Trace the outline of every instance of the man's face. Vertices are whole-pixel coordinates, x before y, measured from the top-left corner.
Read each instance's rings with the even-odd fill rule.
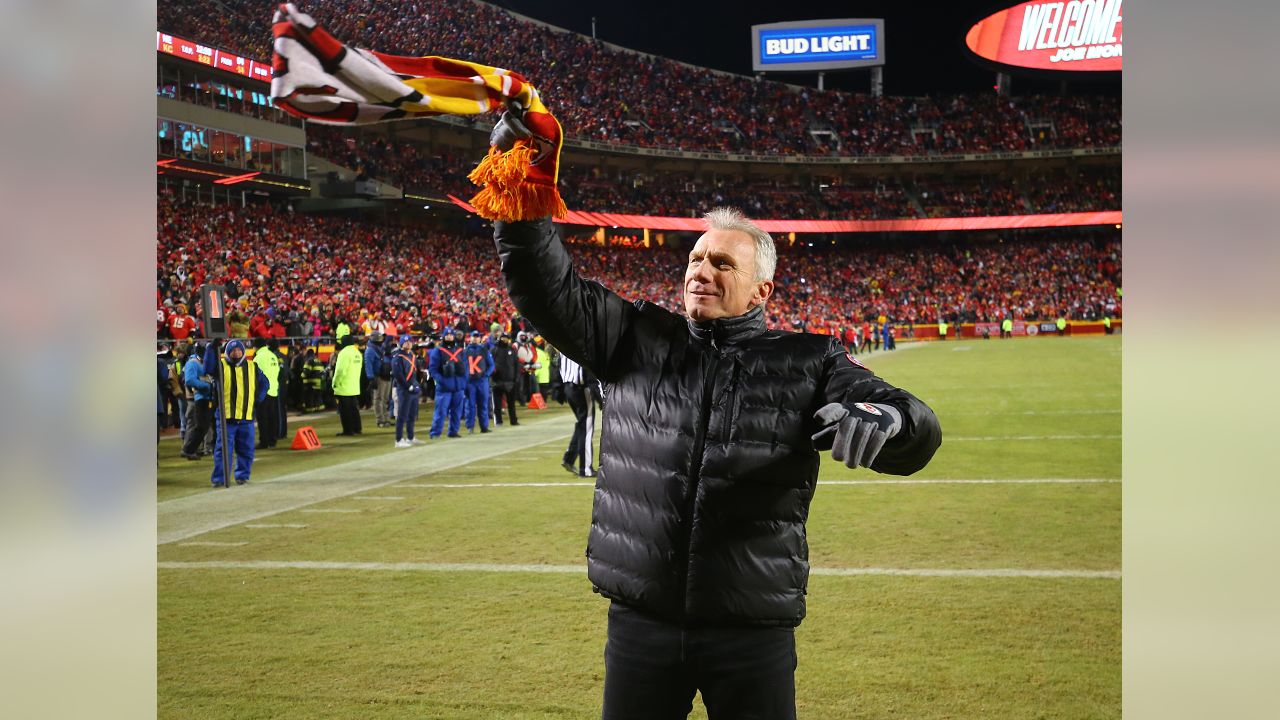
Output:
[[[234,347],[229,351],[228,355],[233,363],[237,363],[246,355],[242,347]]]
[[[755,243],[749,235],[740,230],[709,230],[698,240],[690,254],[684,278],[684,301],[687,314],[695,321],[702,322],[724,317],[736,317],[765,302],[774,287],[773,280],[759,281],[754,280],[756,270]]]

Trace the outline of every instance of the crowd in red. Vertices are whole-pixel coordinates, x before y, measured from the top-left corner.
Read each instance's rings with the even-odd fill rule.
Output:
[[[393,4],[362,0],[332,0],[304,8],[341,40],[393,54],[450,56],[517,70],[537,86],[570,137],[629,145],[715,152],[867,156],[1010,151],[1067,147],[1119,146],[1121,138],[1118,100],[1105,97],[1001,97],[994,94],[946,97],[882,97],[802,88],[713,71],[613,47],[575,33],[561,32],[518,18],[497,7],[468,0],[414,0]],[[158,6],[159,29],[264,60],[270,56],[270,10],[262,4],[231,0],[214,4],[191,0],[167,0]],[[827,130],[836,136],[810,134],[810,130]]]
[[[797,219],[897,219],[925,217],[1000,215],[1119,209],[1119,168],[1065,172],[1018,178],[1011,175],[923,178],[904,184],[892,179],[847,185],[833,179],[810,186],[762,180],[720,179],[713,183],[701,181],[686,173],[645,174],[566,164],[561,170],[560,190],[570,209],[648,215],[694,217],[718,206],[733,205],[754,216]],[[478,190],[466,177],[477,160],[442,149],[432,152],[416,142],[392,141],[378,134],[354,135],[336,128],[313,126],[308,131],[309,150],[357,172],[358,176],[376,178],[398,187],[468,198]]]
[[[430,334],[444,327],[487,329],[490,322],[508,323],[515,313],[505,291],[491,239],[436,233],[408,227],[297,213],[263,204],[244,207],[186,203],[162,195],[158,202],[157,329],[164,338],[191,331],[187,315],[200,319],[197,292],[202,283],[226,284],[232,304],[227,316],[235,336],[330,337],[339,322],[346,321],[358,334],[365,321],[390,325],[385,331]],[[896,323],[932,323],[940,316],[962,321],[1066,317],[1089,319],[1118,315],[1119,240],[1086,239],[1024,239],[959,247],[927,239],[903,245],[811,246],[808,242],[780,243],[775,295],[766,306],[769,325],[778,329],[824,331],[884,315]],[[577,270],[629,299],[646,299],[680,313],[684,251],[666,247],[645,248],[609,247],[570,241]]]

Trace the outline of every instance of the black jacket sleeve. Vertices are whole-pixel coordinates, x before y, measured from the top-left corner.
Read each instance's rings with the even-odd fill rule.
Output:
[[[832,339],[824,361],[824,402],[854,403],[859,402],[889,404],[901,411],[903,428],[885,444],[870,468],[877,472],[896,475],[910,475],[925,467],[941,444],[942,432],[936,415],[926,404],[910,393],[886,382],[850,357],[838,341]]]
[[[640,315],[636,307],[596,282],[583,280],[573,269],[568,255],[550,218],[538,220],[495,224],[495,240],[508,290],[514,305],[551,344],[601,377],[612,380],[622,371],[626,358],[620,347]]]

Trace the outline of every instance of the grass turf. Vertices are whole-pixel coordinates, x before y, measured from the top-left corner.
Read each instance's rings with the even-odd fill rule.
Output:
[[[605,602],[592,594],[584,576],[571,574],[174,568],[159,572],[159,715],[176,718],[586,718],[599,716]],[[798,706],[803,718],[1119,717],[1120,711],[1120,583],[1112,578],[813,577],[808,618],[798,630]],[[560,441],[422,476],[360,495],[401,500],[334,499],[313,508],[358,511],[327,514],[292,511],[202,534],[194,540],[246,544],[231,546],[162,545],[159,560],[319,560],[371,562],[581,564],[591,502],[590,487],[466,488],[408,487],[422,485],[581,481],[559,468]],[[885,378],[914,392],[935,407],[944,426],[944,446],[922,476],[929,478],[1119,478],[1119,337],[949,342],[875,356],[866,362]],[[820,486],[808,527],[814,567],[989,568],[1112,570],[1120,568],[1120,487],[1114,484],[894,485]],[[330,463],[395,452],[377,430],[360,442],[332,446],[329,455],[273,451],[277,459],[254,466],[258,482]],[[162,442],[160,465],[170,498],[206,491],[208,466],[166,458]],[[827,463],[821,469],[822,480],[874,480],[877,475]],[[307,525],[301,528],[248,528],[247,524]],[[1004,435],[1030,439],[1004,441],[976,439]]]

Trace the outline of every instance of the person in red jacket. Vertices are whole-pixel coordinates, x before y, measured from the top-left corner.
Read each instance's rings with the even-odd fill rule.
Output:
[[[195,318],[188,314],[185,304],[179,303],[176,307],[176,311],[167,319],[169,334],[174,340],[185,340],[191,337],[196,330],[196,322]]]

